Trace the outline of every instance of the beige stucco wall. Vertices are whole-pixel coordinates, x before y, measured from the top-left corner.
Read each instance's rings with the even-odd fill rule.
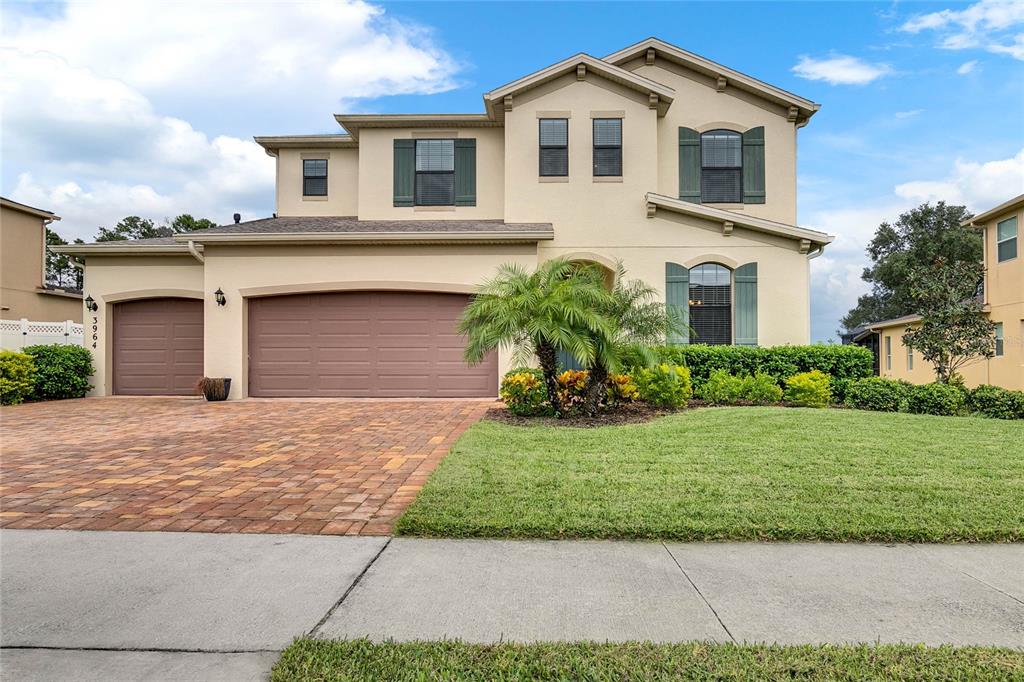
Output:
[[[493,275],[497,267],[504,263],[517,263],[531,269],[538,262],[534,244],[521,245],[472,245],[306,246],[252,247],[206,246],[204,296],[212,302],[212,292],[221,287],[227,298],[227,305],[220,307],[208,302],[205,308],[205,371],[208,376],[233,377],[231,397],[238,398],[247,395],[247,297],[316,291],[391,289],[469,293],[483,280]],[[504,372],[512,365],[509,353],[499,352],[499,371]]]
[[[502,219],[504,203],[504,182],[503,177],[504,137],[502,128],[416,129],[375,129],[367,128],[360,131],[359,142],[360,147],[358,215],[361,220],[447,220]],[[394,198],[393,169],[394,142],[395,138],[476,138],[476,183],[477,199],[476,206],[442,207],[393,207]]]
[[[90,395],[109,395],[112,387],[111,342],[114,303],[144,298],[171,297],[201,298],[203,294],[203,266],[189,255],[179,256],[119,256],[91,257],[86,260],[85,290],[97,303],[99,307],[96,313],[87,313],[84,319],[86,347],[92,351],[96,372],[92,380],[94,388]]]
[[[43,220],[39,217],[5,207],[0,207],[0,309],[0,318],[16,320],[24,318],[34,321],[59,322],[70,320],[80,322],[82,318],[81,298],[38,292],[44,282],[44,231]]]
[[[716,83],[711,79],[664,59],[656,59],[654,66],[647,66],[642,59],[625,64],[626,69],[676,89],[675,100],[665,116],[658,121],[658,193],[677,197],[679,188],[678,127],[688,127],[701,132],[716,129],[727,129],[742,133],[751,128],[761,126],[765,127],[766,199],[765,204],[737,204],[719,205],[748,214],[794,225],[797,217],[796,177],[797,130],[794,123],[788,122],[784,108],[727,85],[723,92],[716,92]]]
[[[282,149],[278,151],[276,187],[276,211],[279,216],[357,216],[358,196],[359,149],[335,149]],[[328,195],[324,197],[303,197],[303,159],[326,158],[328,162]]]

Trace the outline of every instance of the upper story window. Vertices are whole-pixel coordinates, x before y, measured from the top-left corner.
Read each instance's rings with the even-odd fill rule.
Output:
[[[328,192],[327,182],[328,164],[328,159],[303,159],[303,196],[327,196]]]
[[[701,134],[701,202],[706,203],[739,203],[743,201],[743,190],[742,175],[743,169],[742,138],[739,133],[726,130],[714,130]]]
[[[593,119],[593,175],[597,177],[607,176],[616,177],[622,176],[622,119]]]
[[[1017,237],[1018,229],[1016,216],[997,223],[997,262],[1003,262],[1017,257]]]
[[[568,119],[539,119],[539,175],[543,177],[562,177],[568,175]]]
[[[416,141],[415,204],[422,206],[455,205],[455,190],[454,139],[422,139]]]
[[[724,266],[716,263],[704,263],[689,270],[689,323],[691,330],[691,343],[718,345],[727,345],[732,343],[732,272]]]

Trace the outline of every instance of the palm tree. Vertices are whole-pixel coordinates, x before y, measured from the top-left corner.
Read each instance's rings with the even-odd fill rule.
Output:
[[[610,309],[611,300],[598,271],[563,259],[553,259],[543,263],[532,273],[517,264],[507,264],[500,267],[496,276],[482,284],[467,307],[459,324],[459,332],[469,337],[464,356],[471,365],[478,363],[490,352],[498,348],[512,348],[515,363],[521,364],[536,356],[541,366],[548,398],[556,415],[563,416],[558,393],[557,370],[557,350],[569,351],[584,363],[594,363],[597,344],[594,340],[613,336],[612,322],[602,311]]]
[[[593,361],[588,361],[578,356],[579,360],[589,371],[583,406],[584,412],[590,416],[595,415],[606,390],[606,382],[610,373],[621,371],[623,358],[628,349],[639,356],[646,365],[654,364],[656,358],[650,347],[662,344],[671,335],[687,328],[679,316],[658,300],[657,290],[640,280],[626,280],[626,270],[620,261],[617,267],[614,285],[599,312],[610,320],[610,333],[595,334],[591,341],[594,347]]]

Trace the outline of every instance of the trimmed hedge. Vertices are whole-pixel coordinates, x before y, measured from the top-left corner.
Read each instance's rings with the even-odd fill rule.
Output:
[[[892,412],[906,411],[908,398],[912,385],[907,382],[878,377],[863,378],[851,383],[846,394],[846,404],[854,408],[873,411]]]
[[[907,402],[907,411],[912,413],[945,416],[963,415],[966,411],[966,392],[961,388],[955,385],[938,383],[910,386]]]
[[[24,353],[33,357],[36,368],[33,392],[30,400],[52,400],[84,397],[91,387],[89,379],[94,372],[91,352],[80,346],[55,344],[30,346],[23,349]]]
[[[31,396],[34,387],[35,367],[32,356],[23,353],[10,351],[0,351],[0,404],[7,405],[14,405],[22,403]]]
[[[873,376],[873,355],[867,348],[850,345],[817,345],[761,347],[739,346],[716,346],[693,344],[691,345],[664,346],[653,349],[659,362],[681,365],[689,368],[694,389],[699,392],[713,370],[724,370],[731,375],[750,376],[760,373],[769,375],[779,384],[796,374],[817,370],[830,375],[834,398],[840,401],[844,399],[846,386],[854,380]],[[627,354],[626,366],[643,366],[642,362],[637,352]]]
[[[967,392],[967,406],[971,411],[990,418],[1007,419],[1024,419],[1024,391],[1015,391],[992,385],[981,385]]]
[[[818,370],[813,370],[794,375],[785,380],[786,386],[784,397],[786,401],[797,406],[817,408],[827,407],[832,398],[830,375]]]

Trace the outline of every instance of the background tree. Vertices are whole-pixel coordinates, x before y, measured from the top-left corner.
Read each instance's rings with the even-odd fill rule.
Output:
[[[627,280],[625,266],[618,262],[615,281],[605,306],[601,311],[609,320],[611,333],[607,335],[596,335],[593,340],[595,352],[593,362],[586,366],[589,372],[583,407],[586,414],[595,416],[606,391],[606,382],[610,373],[620,372],[624,355],[629,350],[639,353],[646,364],[653,364],[656,359],[650,347],[664,344],[668,336],[682,331],[686,326],[679,317],[670,313],[666,305],[660,301],[658,291],[641,280]]]
[[[899,317],[914,313],[909,284],[910,273],[916,268],[929,265],[940,257],[949,263],[979,263],[982,258],[982,238],[978,231],[960,225],[971,216],[966,207],[939,202],[933,206],[928,202],[900,215],[895,223],[881,223],[866,250],[872,264],[863,270],[862,279],[871,285],[871,292],[860,297],[856,306],[842,318],[841,323],[848,330],[861,324]]]
[[[919,326],[908,330],[902,337],[907,346],[919,352],[925,360],[934,364],[937,382],[948,383],[957,375],[959,369],[974,358],[993,357],[995,348],[995,325],[982,313],[983,301],[979,294],[985,270],[979,263],[965,261],[951,262],[939,257],[931,266],[915,268],[909,275],[909,293],[915,312],[922,316]]]
[[[119,221],[112,230],[101,226],[95,241],[100,242],[168,237],[177,234],[215,227],[218,225],[207,218],[195,218],[189,214],[182,214],[171,220],[165,219],[164,223],[158,226],[150,219],[142,218],[138,216],[128,216]]]
[[[549,401],[556,415],[563,416],[557,379],[557,350],[567,350],[586,365],[593,364],[595,353],[594,339],[611,336],[611,323],[602,312],[609,304],[609,294],[599,273],[594,268],[581,268],[565,259],[551,259],[530,273],[516,263],[500,266],[497,275],[480,286],[463,314],[458,331],[468,337],[465,359],[472,364],[479,363],[490,352],[499,348],[512,348],[514,361],[521,365],[536,356],[540,364]]]
[[[73,266],[68,256],[51,251],[49,247],[54,246],[67,245],[68,243],[52,230],[46,228],[45,275],[45,281],[49,284],[63,288],[81,290],[83,285],[83,274],[81,270]],[[74,239],[76,244],[85,243],[80,239]]]

